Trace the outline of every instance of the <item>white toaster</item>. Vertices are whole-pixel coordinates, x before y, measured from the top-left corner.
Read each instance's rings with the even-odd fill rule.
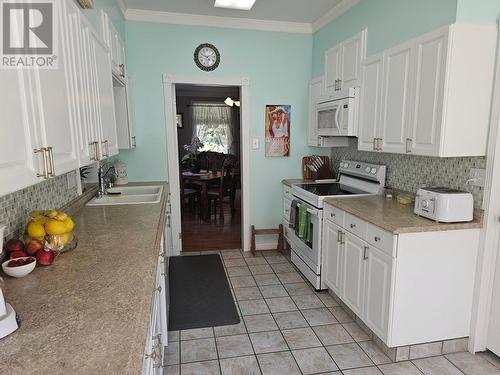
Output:
[[[414,210],[415,214],[440,222],[450,223],[455,222],[467,222],[473,220],[473,198],[471,193],[443,187],[431,187],[429,188],[422,188],[417,191]]]

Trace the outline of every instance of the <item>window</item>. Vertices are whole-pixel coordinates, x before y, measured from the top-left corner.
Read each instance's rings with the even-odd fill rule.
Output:
[[[192,106],[194,129],[195,134],[205,146],[200,151],[210,151],[224,153],[230,153],[233,141],[232,128],[232,108],[218,103],[193,103]]]

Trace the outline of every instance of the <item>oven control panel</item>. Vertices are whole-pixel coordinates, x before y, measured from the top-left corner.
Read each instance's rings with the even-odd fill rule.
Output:
[[[385,182],[386,167],[382,165],[379,165],[363,162],[346,160],[342,160],[339,165],[339,170],[340,174],[355,176],[375,181],[381,182]]]

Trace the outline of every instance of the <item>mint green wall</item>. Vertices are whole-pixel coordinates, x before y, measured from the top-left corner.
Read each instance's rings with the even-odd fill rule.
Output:
[[[457,0],[457,21],[482,22],[489,22],[497,20],[500,16],[500,0]]]
[[[441,26],[455,21],[457,5],[457,0],[361,0],[361,2],[314,34],[313,43],[313,54],[312,77],[317,77],[323,74],[324,66],[324,52],[331,47],[367,27],[368,32],[367,55],[370,55]],[[498,0],[480,0],[488,2],[498,2]],[[472,3],[477,3],[477,0],[467,0]]]
[[[250,81],[250,135],[260,139],[260,149],[250,151],[251,202],[251,222],[260,227],[274,227],[281,221],[281,179],[301,176],[301,156],[319,151],[307,148],[308,86],[311,70],[312,35],[252,31],[218,28],[199,27],[126,21],[126,30],[128,71],[133,83],[133,103],[136,121],[137,149],[120,152],[120,158],[127,164],[130,181],[167,180],[166,129],[165,125],[162,74],[237,77],[248,77]],[[265,158],[264,153],[264,125],[266,104],[290,104],[292,108],[291,139],[291,156],[284,158]],[[221,54],[221,64],[216,71],[209,73],[198,70],[193,61],[193,53],[198,44],[208,42],[217,46]],[[243,143],[247,148],[251,139],[243,139]]]
[[[95,9],[82,9],[82,11],[98,33],[101,34],[101,21],[100,10],[102,9],[107,13],[121,37],[123,39],[125,39],[125,21],[122,14],[120,9],[117,4],[116,0],[95,0]]]

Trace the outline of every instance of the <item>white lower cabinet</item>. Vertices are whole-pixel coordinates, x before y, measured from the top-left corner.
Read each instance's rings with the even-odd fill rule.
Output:
[[[351,309],[355,313],[359,316],[362,316],[363,312],[363,307],[365,287],[365,255],[368,247],[366,242],[354,235],[344,232],[343,237],[345,238],[344,243],[344,250],[342,276],[342,294],[344,301]]]
[[[343,254],[343,235],[341,227],[329,220],[325,220],[323,234],[323,245],[326,250],[323,259],[323,270],[322,274],[324,278],[323,282],[338,295],[341,295],[341,286]]]
[[[465,337],[469,336],[476,261],[480,229],[475,229],[393,234],[327,204],[324,209],[328,218],[323,221],[322,283],[329,288],[389,347],[395,347]]]
[[[167,327],[168,321],[168,305],[167,300],[168,286],[166,282],[168,258],[166,254],[165,243],[164,237],[162,238],[161,245],[161,252],[158,258],[156,269],[156,274],[151,306],[149,323],[148,327],[145,347],[144,352],[143,368],[142,375],[158,375],[164,373],[165,347],[168,343],[168,331]]]
[[[389,318],[390,295],[393,269],[393,258],[374,247],[367,246],[365,258],[366,267],[365,274],[365,289],[364,312],[364,317],[367,324],[374,332],[378,337],[386,337]]]

